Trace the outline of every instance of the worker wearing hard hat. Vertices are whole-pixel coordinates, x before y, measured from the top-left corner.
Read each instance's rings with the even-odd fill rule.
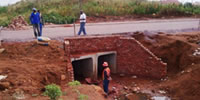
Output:
[[[106,98],[108,95],[108,90],[109,82],[111,79],[110,73],[110,69],[108,63],[109,62],[105,62],[102,64],[104,68],[102,75],[103,81],[103,85],[104,91],[106,94]]]

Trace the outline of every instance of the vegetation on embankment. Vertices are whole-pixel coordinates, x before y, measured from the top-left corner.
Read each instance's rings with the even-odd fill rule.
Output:
[[[129,15],[154,16],[160,17],[165,16],[181,16],[192,15],[196,15],[200,14],[200,6],[196,6],[189,3],[184,4],[186,5],[180,4],[161,4],[154,2],[146,2],[146,0],[23,0],[15,5],[11,5],[6,7],[0,7],[0,25],[3,26],[7,26],[10,22],[13,17],[20,15],[24,16],[27,21],[29,20],[29,17],[33,7],[40,9],[43,15],[45,22],[53,23],[58,24],[72,23],[73,21],[78,19],[79,15],[79,11],[81,8],[85,11],[88,16],[94,16],[92,17],[101,16],[131,16]],[[83,1],[81,6],[79,1]]]

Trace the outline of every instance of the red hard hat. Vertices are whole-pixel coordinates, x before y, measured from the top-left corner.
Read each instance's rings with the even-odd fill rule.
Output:
[[[105,61],[102,65],[104,66],[102,67],[107,67],[108,65],[107,61],[106,63]]]

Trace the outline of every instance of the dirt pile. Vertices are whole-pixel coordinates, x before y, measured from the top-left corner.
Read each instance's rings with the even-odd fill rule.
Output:
[[[196,99],[200,98],[200,89],[199,91],[200,85],[200,78],[199,80],[200,72],[200,64],[196,64],[188,66],[188,68],[182,71],[175,76],[173,77],[175,78],[170,79],[164,83],[161,83],[161,87],[159,87],[167,91],[170,95],[172,98],[172,100],[174,99],[175,100],[198,100]]]
[[[2,47],[6,48],[4,52],[0,54],[0,75],[8,76],[7,77],[7,78],[3,80],[0,81],[0,94],[4,92],[10,94],[12,94],[18,90],[22,90],[26,93],[39,93],[43,89],[45,85],[49,84],[54,83],[61,85],[67,82],[68,81],[66,67],[66,63],[64,59],[64,52],[61,43],[54,41],[48,46],[43,46],[39,45],[35,42],[23,43],[4,43],[3,42]],[[63,76],[65,76],[64,80]],[[61,79],[62,76],[62,81]]]
[[[67,92],[66,96],[63,96],[63,99],[65,100],[69,100],[67,99],[72,100],[78,100],[76,99],[81,100],[106,100],[103,95],[104,93],[102,89],[103,88],[98,87],[100,86],[90,85],[86,85],[82,84],[81,86],[71,87],[67,87],[63,90]],[[80,98],[80,94],[84,95],[89,99],[82,99]]]
[[[193,55],[199,47],[199,45],[195,42],[200,40],[200,39],[198,39],[199,32],[172,35],[168,34],[160,34],[152,36],[145,35],[139,32],[133,35],[133,37],[134,37],[141,42],[148,48],[156,55],[162,58],[162,60],[168,64],[168,76],[165,81],[161,82],[158,86],[154,86],[154,88],[165,90],[172,100],[195,100],[199,98],[200,98],[200,89],[199,91],[200,85],[200,77],[199,79],[200,73],[200,57],[196,55]]]
[[[28,29],[28,24],[25,20],[23,16],[17,16],[19,17],[15,17],[11,22],[12,23],[8,25],[8,28],[14,30],[21,30]]]

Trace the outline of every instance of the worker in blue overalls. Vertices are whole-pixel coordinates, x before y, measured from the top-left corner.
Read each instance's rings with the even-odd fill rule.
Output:
[[[33,26],[34,34],[36,39],[40,34],[40,30],[39,28],[40,18],[39,13],[38,13],[36,8],[33,8],[33,11],[30,16],[30,21]]]
[[[109,83],[111,79],[110,73],[110,69],[108,65],[108,62],[105,62],[102,64],[104,68],[102,75],[103,81],[103,87],[104,91],[106,94],[105,98],[106,97],[108,96],[108,91]]]

